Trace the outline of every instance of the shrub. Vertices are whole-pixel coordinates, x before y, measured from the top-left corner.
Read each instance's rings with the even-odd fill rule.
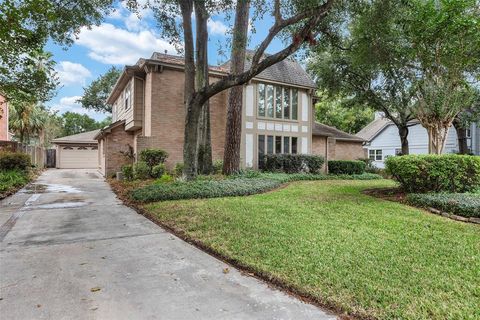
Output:
[[[140,161],[133,165],[134,178],[142,180],[150,178],[150,176],[151,172],[149,167],[146,162]]]
[[[460,155],[448,154],[450,155],[407,155],[387,158],[386,163],[387,172],[393,176],[401,185],[404,190],[412,193],[441,192],[460,193],[472,191],[480,187],[480,157],[476,156]]]
[[[213,173],[216,174],[221,174],[223,169],[223,161],[221,160],[215,160],[213,163]]]
[[[325,159],[321,156],[315,155],[291,154],[269,154],[265,156],[265,163],[264,170],[270,172],[299,173],[303,171],[308,171],[312,173],[318,173],[323,165]]]
[[[0,171],[0,198],[4,192],[10,192],[21,186],[25,185],[29,180],[28,174],[24,171],[16,169],[14,170],[4,170]]]
[[[133,164],[128,164],[127,165],[123,165],[121,168],[121,170],[123,174],[124,179],[129,180],[133,180],[134,176]]]
[[[151,175],[154,178],[159,178],[163,176],[166,172],[166,167],[164,163],[156,165],[152,168]]]
[[[413,205],[427,208],[430,207],[438,209],[447,212],[467,217],[475,217],[480,218],[480,194],[464,193],[427,193],[425,194],[411,194],[407,195],[407,201]]]
[[[328,162],[328,170],[330,174],[345,174],[349,175],[356,174],[362,174],[365,172],[365,168],[366,166],[365,162],[358,160],[331,160],[329,161]]]
[[[317,174],[319,173],[324,163],[324,157],[316,155],[307,155],[303,156],[305,157],[306,166],[307,166],[310,173]]]
[[[175,164],[174,171],[174,175],[177,177],[181,177],[183,174],[184,164],[180,162],[179,162]]]
[[[158,178],[155,182],[156,183],[169,183],[173,181],[175,179],[172,176],[166,173],[165,173],[161,175],[162,176]]]
[[[131,195],[136,201],[147,202],[184,199],[224,197],[229,196],[242,196],[255,194],[273,189],[279,186],[281,182],[275,180],[258,178],[256,179],[245,179],[240,178],[236,179],[211,180],[180,182],[176,182],[165,184],[153,184],[133,191]]]
[[[148,165],[151,170],[155,166],[161,164],[165,162],[169,154],[165,151],[160,149],[155,149],[151,148],[153,149],[145,149],[140,152],[140,160],[144,162]]]
[[[0,170],[4,171],[11,170],[25,170],[31,166],[31,160],[29,155],[19,152],[8,152],[2,151],[0,154]]]

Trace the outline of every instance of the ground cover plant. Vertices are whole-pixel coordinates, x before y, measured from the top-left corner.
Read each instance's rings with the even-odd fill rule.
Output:
[[[416,206],[428,208],[434,208],[449,213],[460,215],[466,217],[471,217],[480,218],[480,193],[429,193],[425,194],[407,194],[407,202]]]
[[[17,152],[10,152],[2,151],[0,154],[0,200],[11,194],[28,183],[31,178],[31,166],[30,157],[25,154]]]
[[[193,240],[219,255],[263,277],[338,310],[368,319],[475,319],[480,317],[480,301],[478,297],[478,280],[480,276],[480,233],[477,225],[461,223],[435,215],[425,214],[422,210],[398,203],[371,197],[362,193],[365,189],[395,187],[395,182],[388,180],[330,180],[293,182],[284,188],[254,196],[155,202],[141,206],[143,210],[162,224],[175,230],[182,237]]]
[[[171,200],[202,198],[207,198],[250,195],[269,191],[286,183],[294,181],[307,180],[355,179],[356,180],[362,180],[381,179],[380,176],[373,174],[351,175],[331,175],[300,173],[295,174],[279,173],[263,173],[256,171],[247,171],[243,173],[231,176],[214,175],[204,176],[198,176],[196,180],[192,181],[177,180],[173,182],[169,179],[159,179],[152,183],[146,186],[132,190],[131,195],[132,199],[139,202],[147,202]]]

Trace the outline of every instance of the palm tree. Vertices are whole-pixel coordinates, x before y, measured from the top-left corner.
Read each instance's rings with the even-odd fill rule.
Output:
[[[38,105],[34,103],[23,103],[21,104],[10,104],[9,109],[10,118],[9,121],[9,127],[15,134],[19,139],[21,143],[30,143],[30,139],[34,136],[39,134],[44,128],[46,123],[46,118],[45,111]]]

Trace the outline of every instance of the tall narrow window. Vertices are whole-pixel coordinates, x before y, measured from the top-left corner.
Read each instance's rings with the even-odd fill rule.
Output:
[[[131,105],[131,86],[132,85],[128,84],[125,90],[124,98],[125,104],[125,110],[129,109],[129,108]]]
[[[276,108],[275,107],[276,112],[275,113],[275,117],[281,119],[282,117],[282,87],[278,86],[276,86],[275,91],[275,96],[276,96],[275,100],[275,104]]]
[[[274,137],[272,136],[267,136],[267,154],[273,154],[274,148]]]
[[[297,148],[298,138],[296,137],[292,137],[291,153],[293,154],[297,154],[298,146]]]
[[[265,85],[263,84],[259,84],[258,87],[258,115],[264,117],[265,115]]]
[[[282,151],[282,137],[280,136],[276,136],[275,139],[275,153],[280,154]]]
[[[291,101],[292,111],[291,109],[292,117],[290,117],[294,120],[297,120],[298,118],[298,90],[296,89],[292,89],[292,103]]]
[[[284,138],[283,147],[283,153],[288,154],[286,153],[290,153],[290,137],[284,137],[283,140]]]
[[[288,89],[284,89],[283,92],[284,103],[283,104],[284,114],[284,118],[286,119],[290,119],[290,90]]]
[[[267,85],[266,88],[266,97],[267,113],[267,117],[273,118],[274,116],[274,87],[271,85]]]
[[[258,165],[259,169],[263,169],[264,165],[265,145],[265,135],[259,135],[258,138]]]

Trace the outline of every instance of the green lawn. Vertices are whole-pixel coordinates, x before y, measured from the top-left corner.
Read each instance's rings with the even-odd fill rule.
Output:
[[[246,197],[239,197],[158,202],[143,206],[165,224],[184,232],[186,236],[200,241],[218,253],[254,270],[259,274],[284,284],[325,304],[358,316],[385,319],[480,319],[480,227],[451,220],[400,204],[370,197],[361,193],[364,188],[393,186],[393,182],[385,180],[365,181],[309,181],[295,182],[280,190]]]

